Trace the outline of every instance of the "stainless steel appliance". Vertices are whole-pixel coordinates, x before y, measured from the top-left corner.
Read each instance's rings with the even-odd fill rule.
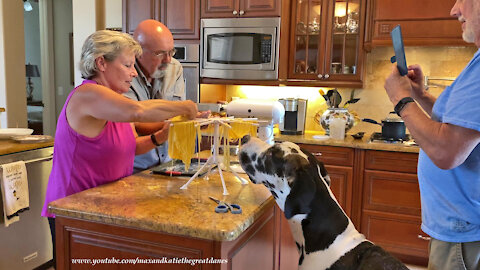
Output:
[[[186,99],[192,100],[196,103],[200,102],[199,101],[199,44],[183,44],[175,43],[176,54],[173,56],[182,64],[185,84],[186,95]]]
[[[53,152],[53,147],[49,147],[12,154],[4,155],[0,156],[0,165],[22,160],[26,162],[28,180],[30,209],[20,214],[20,220],[12,224],[8,227],[4,227],[2,220],[0,223],[0,269],[33,269],[47,262],[52,259],[52,246],[50,232],[47,218],[41,217],[41,212],[44,202],[48,180],[52,165],[51,159]],[[3,211],[3,203],[0,197],[0,211]]]
[[[201,19],[201,69],[200,73],[202,77],[229,79],[262,80],[274,80],[278,79],[278,59],[280,27],[280,17],[271,18],[205,19]]]
[[[286,98],[284,99],[279,99],[279,102],[284,106],[285,110],[285,114],[283,122],[280,122],[279,125],[280,132],[283,134],[295,135],[300,134],[304,134],[307,106],[307,99]]]

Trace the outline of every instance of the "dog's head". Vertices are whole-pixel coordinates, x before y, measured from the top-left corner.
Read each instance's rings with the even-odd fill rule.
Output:
[[[329,184],[329,179],[326,171],[323,165],[310,153],[302,149],[296,144],[289,142],[278,143],[272,146],[257,138],[251,137],[247,135],[242,138],[242,146],[240,149],[239,160],[242,167],[249,177],[252,182],[256,184],[264,184],[271,192],[277,202],[284,212],[287,219],[297,214],[308,214],[311,208],[310,205],[315,195],[319,190],[326,191]]]

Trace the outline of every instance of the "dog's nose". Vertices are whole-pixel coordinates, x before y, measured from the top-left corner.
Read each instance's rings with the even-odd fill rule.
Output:
[[[248,143],[248,142],[250,139],[251,138],[250,135],[246,135],[242,137],[241,142],[242,145]]]

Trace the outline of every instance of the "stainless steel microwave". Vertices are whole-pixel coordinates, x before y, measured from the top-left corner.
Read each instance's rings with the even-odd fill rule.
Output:
[[[248,18],[226,19],[201,19],[201,62],[200,77],[227,79],[250,80],[274,80],[278,79],[278,61],[280,26],[280,17],[272,18]]]

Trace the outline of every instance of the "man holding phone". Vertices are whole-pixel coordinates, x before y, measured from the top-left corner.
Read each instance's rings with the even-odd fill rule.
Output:
[[[422,230],[431,236],[429,264],[428,269],[480,269],[480,105],[480,50],[479,50],[454,82],[436,99],[424,89],[424,75],[419,65],[410,65],[406,76],[401,76],[396,66],[393,64],[392,72],[385,82],[385,88],[390,100],[395,107],[395,111],[401,116],[414,139],[421,148],[418,167],[418,176],[421,195],[422,217]],[[457,0],[451,11],[451,15],[457,17],[462,24],[463,38],[466,42],[474,43],[480,49],[480,1],[474,0]]]

